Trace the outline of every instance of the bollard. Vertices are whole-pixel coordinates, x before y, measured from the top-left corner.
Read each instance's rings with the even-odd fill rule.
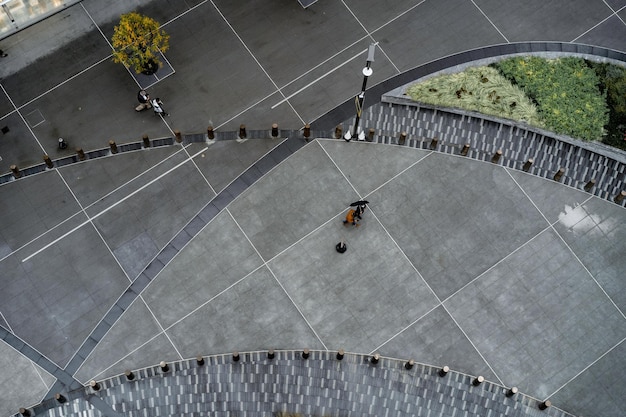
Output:
[[[517,387],[513,387],[508,390],[507,389],[506,395],[507,397],[511,397],[515,395],[518,391],[518,389]]]
[[[379,361],[380,357],[381,356],[377,353],[370,358],[370,363],[374,365],[376,365]]]
[[[164,361],[161,361],[159,364],[159,366],[162,372],[168,372],[170,368],[169,369],[169,365]]]
[[[180,131],[178,130],[174,130],[175,140],[177,143],[181,143],[182,141],[182,135]]]
[[[336,359],[338,360],[342,360],[344,357],[345,352],[344,349],[339,349],[339,350],[336,355]]]
[[[399,137],[398,144],[400,145],[404,145],[406,141],[407,133],[405,132],[401,132]]]
[[[371,128],[368,130],[367,141],[369,142],[373,142],[375,134],[375,129]]]
[[[442,377],[446,376],[449,371],[449,367],[447,366],[445,366],[439,370],[438,373],[440,377]]]
[[[76,152],[79,159],[80,160],[82,161],[85,160],[86,157],[84,152],[82,148],[76,148]]]
[[[412,369],[414,365],[414,361],[415,360],[411,359],[405,363],[404,367],[408,370]]]
[[[472,385],[474,386],[478,386],[479,385],[483,382],[484,382],[484,377],[482,376],[478,376],[472,381]]]
[[[10,168],[15,179],[17,179],[21,177],[22,175],[17,165],[11,165]]]
[[[626,196],[626,191],[621,191],[620,193],[615,196],[614,201],[616,203],[620,205]]]
[[[344,241],[340,241],[340,242],[336,244],[336,251],[339,253],[345,253],[347,249],[347,246]]]
[[[307,141],[311,134],[310,128],[310,124],[306,123],[303,130],[303,135]]]
[[[463,156],[467,156],[470,148],[470,144],[468,143],[466,143],[463,147],[460,154]]]
[[[67,144],[63,138],[59,138],[58,141],[58,148],[61,149],[66,149],[68,145]]]
[[[234,352],[232,355],[232,359],[234,362],[238,362],[240,358],[239,352]]]
[[[44,162],[45,162],[47,167],[51,169],[54,167],[53,163],[49,155],[44,155],[43,158]]]
[[[492,163],[498,163],[502,155],[502,150],[497,150],[495,154],[493,156],[491,160]]]
[[[67,398],[61,394],[60,393],[56,393],[55,396],[56,401],[60,403],[63,403],[67,402]]]
[[[200,366],[204,365],[205,363],[205,361],[202,355],[198,355],[196,358],[197,365]]]
[[[146,134],[145,133],[142,137],[143,143],[144,148],[148,148],[150,147],[150,143],[149,136]]]
[[[213,140],[215,138],[214,133],[214,129],[212,125],[209,125],[207,128],[207,136],[209,140]]]
[[[267,354],[268,359],[270,359],[270,360],[275,358],[275,353],[274,349],[270,349]]]
[[[532,165],[534,161],[532,158],[529,158],[525,163],[523,166],[523,170],[524,172],[528,172]]]
[[[125,370],[125,373],[124,371],[127,380],[130,381],[134,380],[135,377],[134,373],[130,370]]]
[[[546,400],[542,402],[538,405],[538,406],[540,410],[545,410],[551,406],[551,402],[550,400]]]
[[[589,180],[584,187],[584,191],[589,192],[594,186],[596,182],[596,180],[597,179],[593,178]]]
[[[241,124],[239,130],[239,138],[241,139],[245,139],[247,136],[246,132],[246,128],[244,124]]]
[[[559,182],[562,178],[565,172],[565,168],[563,168],[561,167],[555,174],[553,178],[554,181]]]
[[[310,355],[309,350],[310,349],[306,348],[302,351],[301,357],[302,356],[303,359],[308,359]]]
[[[113,154],[117,154],[118,153],[118,149],[115,141],[114,140],[110,140],[109,143],[110,149]]]
[[[343,135],[343,129],[341,125],[338,125],[335,129],[335,134],[334,134],[336,139],[341,139]]]
[[[100,390],[101,387],[99,383],[94,380],[91,380],[89,383],[89,384],[94,391],[96,391]]]
[[[431,150],[435,150],[437,147],[438,142],[438,138],[436,137],[431,140],[430,147]]]
[[[25,417],[28,417],[32,415],[30,410],[25,408],[20,408],[19,411],[20,414]]]
[[[273,124],[272,125],[271,131],[271,135],[274,139],[275,138],[279,136],[278,125],[279,124],[275,123]]]

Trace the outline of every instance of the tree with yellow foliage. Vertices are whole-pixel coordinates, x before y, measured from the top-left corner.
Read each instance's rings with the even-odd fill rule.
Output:
[[[121,63],[128,67],[133,69],[136,73],[154,73],[162,64],[158,58],[158,52],[166,52],[169,47],[169,35],[161,29],[159,23],[153,19],[135,12],[131,12],[121,16],[119,24],[114,29],[114,33],[112,39],[112,45],[114,49],[113,56],[114,63]]]

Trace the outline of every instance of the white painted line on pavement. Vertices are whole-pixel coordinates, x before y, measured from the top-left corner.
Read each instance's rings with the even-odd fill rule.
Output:
[[[367,49],[363,50],[351,58],[345,61],[341,64],[327,72],[313,81],[303,87],[292,94],[286,97],[271,107],[273,109],[280,105],[309,87],[324,78],[345,65],[353,60],[357,58],[367,51]]]
[[[166,175],[180,167],[207,150],[208,150],[208,146],[197,152],[197,153],[168,170],[131,193],[93,216],[72,229],[35,252],[22,260],[22,262],[25,262],[66,237],[87,224],[91,223],[91,221],[99,217],[136,194],[162,178]]]

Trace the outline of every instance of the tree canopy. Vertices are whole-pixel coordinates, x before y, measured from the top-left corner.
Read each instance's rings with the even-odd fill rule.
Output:
[[[153,19],[135,12],[131,12],[121,16],[119,24],[114,29],[114,33],[112,39],[112,45],[114,49],[113,56],[113,61],[117,63],[121,63],[130,68],[132,68],[138,73],[151,69],[154,65],[163,66],[158,57],[160,52],[165,52],[169,47],[169,36],[164,30],[160,29],[160,24]]]

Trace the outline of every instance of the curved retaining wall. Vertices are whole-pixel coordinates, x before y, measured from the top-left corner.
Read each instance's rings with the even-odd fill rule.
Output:
[[[308,359],[304,359],[301,351],[276,351],[273,359],[268,358],[267,352],[241,353],[237,362],[231,354],[203,357],[204,364],[199,365],[196,359],[167,364],[169,369],[164,372],[160,366],[135,371],[132,382],[122,375],[98,382],[100,389],[96,392],[90,387],[66,394],[67,402],[56,406],[51,399],[34,410],[35,415],[55,417],[110,415],[123,415],[128,417],[209,415],[214,416],[275,416],[282,412],[307,416],[482,416],[489,417],[512,416],[544,416],[563,417],[571,415],[554,407],[540,410],[541,401],[519,393],[507,397],[509,389],[487,381],[474,385],[475,377],[452,371],[441,377],[438,368],[418,363],[407,370],[406,361],[382,357],[374,364],[370,355],[346,354],[339,361],[336,352],[311,351]]]

